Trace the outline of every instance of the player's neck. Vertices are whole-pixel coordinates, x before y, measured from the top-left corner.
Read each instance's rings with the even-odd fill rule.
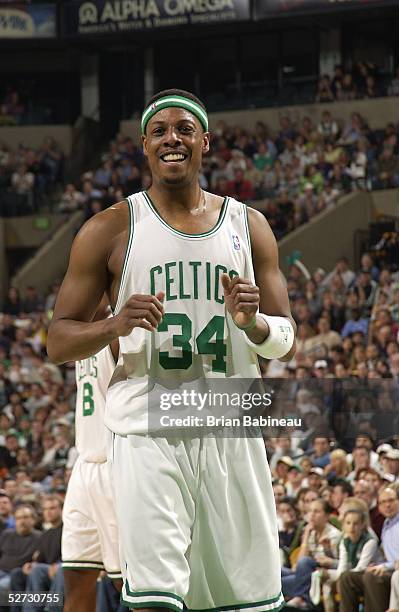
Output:
[[[172,186],[169,188],[163,184],[159,185],[155,183],[149,188],[148,193],[151,198],[158,209],[177,212],[190,211],[198,208],[202,195],[202,191],[197,181],[196,183],[182,187]]]

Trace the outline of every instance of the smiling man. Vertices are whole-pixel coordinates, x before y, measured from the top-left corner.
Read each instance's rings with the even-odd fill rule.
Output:
[[[85,359],[119,337],[121,358],[108,389],[105,421],[113,435],[110,456],[123,563],[124,584],[121,598],[130,608],[183,610],[184,602],[190,610],[232,609],[276,611],[283,607],[276,516],[271,481],[262,438],[217,438],[213,435],[170,440],[150,428],[149,407],[160,410],[153,399],[153,388],[177,389],[187,381],[200,384],[207,378],[260,378],[258,356],[288,360],[295,351],[294,326],[290,313],[287,292],[279,269],[276,241],[263,215],[228,197],[224,198],[202,191],[198,181],[203,156],[209,149],[208,117],[203,103],[192,94],[181,90],[166,90],[152,97],[142,115],[142,142],[152,175],[152,187],[96,215],[82,228],[73,245],[68,270],[58,297],[48,340],[48,355],[56,362]],[[104,290],[108,294],[115,316],[105,321],[91,321]]]

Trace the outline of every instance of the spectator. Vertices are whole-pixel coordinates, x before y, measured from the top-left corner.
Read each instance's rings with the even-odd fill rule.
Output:
[[[337,566],[338,546],[341,535],[340,531],[334,527],[328,522],[329,514],[329,507],[327,503],[321,500],[315,500],[310,506],[309,521],[303,532],[303,538],[295,571],[283,568],[282,573],[282,587],[284,595],[293,598],[288,601],[288,605],[305,609],[310,603],[309,593],[312,573],[317,567],[324,568],[333,568]]]
[[[15,193],[22,196],[26,196],[26,210],[33,210],[34,206],[34,195],[35,175],[31,172],[29,172],[25,164],[20,164],[15,172],[11,175],[11,184]]]
[[[359,446],[354,448],[352,453],[353,463],[353,471],[349,474],[347,478],[350,483],[354,483],[355,479],[356,481],[360,470],[367,469],[370,467],[370,451],[368,447],[363,446]]]
[[[388,487],[379,492],[379,505],[381,512],[385,517],[382,533],[382,544],[386,561],[377,565],[370,565],[362,572],[344,572],[339,579],[339,590],[341,595],[340,612],[354,612],[358,596],[364,596],[365,612],[385,612],[389,604],[391,575],[399,555],[399,503],[397,491],[398,490]]]
[[[84,198],[82,193],[76,189],[75,185],[71,183],[66,185],[65,190],[61,197],[60,203],[58,208],[59,212],[72,212],[79,209],[83,206]]]
[[[323,281],[321,285],[328,287],[331,285],[332,280],[337,273],[341,278],[347,290],[350,285],[351,285],[355,278],[355,273],[351,270],[350,270],[347,258],[342,257],[339,258],[333,271],[326,276]]]
[[[319,124],[317,129],[318,133],[322,135],[326,139],[331,139],[335,140],[337,138],[339,130],[337,122],[333,119],[329,111],[323,111],[321,120]]]
[[[13,512],[13,505],[11,500],[9,496],[5,490],[0,490],[0,512],[1,526],[1,530],[5,529],[15,529],[16,523]]]
[[[342,88],[342,84],[344,76],[344,73],[343,66],[339,64],[337,64],[334,68],[334,74],[331,85],[331,88],[336,99],[339,99],[339,93]]]
[[[339,481],[340,482],[345,480],[349,473],[349,470],[346,452],[342,449],[338,448],[333,450],[330,454],[330,463],[324,468],[324,472],[329,482]]]
[[[289,468],[287,476],[286,489],[288,497],[295,498],[302,486],[303,480],[304,478],[302,470],[299,465],[295,464]]]
[[[11,583],[11,573],[13,569],[21,567],[32,558],[33,553],[37,548],[40,536],[40,532],[34,529],[36,518],[35,510],[29,505],[22,505],[17,508],[15,513],[16,529],[7,529],[2,532],[0,536],[0,591],[8,590]]]
[[[324,570],[321,572],[323,577],[330,581],[336,581],[346,572],[363,572],[377,557],[378,542],[369,534],[367,527],[367,516],[360,510],[352,508],[347,510],[344,515],[342,525],[343,535],[339,545],[338,567],[336,569]],[[330,609],[334,610],[334,604],[330,604]],[[324,606],[326,603],[326,599],[324,599]]]
[[[395,480],[399,478],[399,449],[391,449],[385,454],[386,464],[386,473],[394,478]]]
[[[315,102],[317,103],[330,102],[334,101],[334,95],[331,86],[330,78],[326,75],[325,75],[319,79],[317,93],[315,98]]]
[[[307,485],[309,489],[315,491],[320,495],[321,488],[325,485],[323,478],[323,472],[322,468],[318,467],[312,467],[307,478]]]
[[[315,466],[324,469],[330,462],[330,443],[328,438],[324,437],[315,437],[313,444],[313,449],[310,454],[310,458]]]
[[[317,327],[319,333],[312,338],[311,344],[314,351],[320,354],[320,349],[326,348],[328,350],[335,346],[339,345],[342,341],[339,333],[331,329],[330,321],[328,317],[320,317],[318,321]]]
[[[7,298],[3,309],[4,313],[14,316],[19,316],[21,311],[21,305],[19,292],[15,287],[10,287],[8,291]],[[11,335],[15,336],[15,327]]]
[[[253,185],[250,181],[244,178],[244,171],[240,168],[236,168],[234,171],[234,180],[228,182],[227,187],[230,194],[235,198],[241,201],[251,200],[255,198],[255,193]]]
[[[348,481],[343,479],[336,479],[333,485],[333,490],[331,496],[331,505],[336,514],[340,514],[340,509],[342,505],[347,498],[352,496],[353,492],[352,487]]]
[[[20,124],[23,116],[25,112],[25,108],[23,104],[20,99],[20,95],[18,91],[10,88],[8,91],[3,104],[1,107],[1,113],[5,116],[11,118],[16,125]]]
[[[25,591],[29,593],[46,592],[63,595],[63,576],[61,562],[62,509],[62,502],[57,495],[49,495],[44,498],[42,503],[43,519],[45,530],[40,537],[37,548],[30,561],[25,563],[22,567],[14,569],[11,573],[11,589],[15,591]],[[35,612],[42,609],[41,605],[30,604],[23,607],[24,612]],[[59,606],[46,605],[49,612],[56,612]]]
[[[342,101],[347,101],[355,99],[357,95],[356,88],[353,82],[352,74],[348,73],[345,73],[342,80],[341,87],[337,91],[337,95],[336,93],[337,100]]]
[[[385,189],[399,186],[399,160],[394,154],[392,147],[386,146],[379,157],[377,168],[377,176],[374,180],[374,188]]]
[[[280,524],[279,533],[279,546],[284,554],[284,565],[288,566],[290,562],[289,558],[294,549],[298,547],[300,539],[300,536],[304,526],[304,522],[298,520],[297,514],[295,506],[289,497],[283,497],[277,507],[278,519]]]
[[[362,332],[365,336],[367,334],[368,324],[368,320],[360,316],[361,314],[359,309],[360,308],[356,307],[351,309],[351,318],[347,320],[341,332],[341,336],[344,338],[358,331]]]
[[[365,480],[359,480],[354,483],[353,491],[356,498],[364,500],[369,510],[369,518],[371,527],[380,541],[384,521],[384,517],[378,509],[377,498],[378,492],[374,489],[373,485]]]
[[[21,307],[23,312],[30,314],[42,311],[44,306],[42,297],[38,293],[37,288],[33,286],[27,286],[25,296],[22,302]]]

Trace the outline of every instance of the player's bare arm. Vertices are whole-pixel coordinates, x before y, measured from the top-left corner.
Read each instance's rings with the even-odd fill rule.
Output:
[[[225,292],[226,305],[235,323],[244,330],[250,340],[258,345],[267,339],[270,330],[266,321],[260,317],[254,318],[258,310],[266,315],[285,317],[291,321],[294,330],[296,330],[296,325],[291,315],[288,296],[284,280],[278,265],[278,251],[276,241],[268,223],[262,214],[253,209],[248,209],[254,271],[257,285],[255,285],[248,279],[236,277],[231,281],[227,275],[223,276],[222,281]],[[280,360],[287,361],[291,359],[295,353],[295,341],[292,347]]]
[[[115,307],[127,240],[128,216],[126,203],[121,202],[94,217],[85,224],[75,239],[72,247],[68,269],[60,290],[48,336],[47,348],[50,359],[56,363],[80,360],[94,354],[119,337],[128,335],[136,327],[141,327],[150,331],[154,330],[162,318],[163,308],[161,301],[163,295],[132,295],[116,317],[93,322],[92,320],[104,292],[108,294],[111,305]]]

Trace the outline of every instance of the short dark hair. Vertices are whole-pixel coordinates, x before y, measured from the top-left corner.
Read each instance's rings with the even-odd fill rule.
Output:
[[[37,514],[36,510],[32,504],[22,502],[16,506],[14,513],[14,517],[19,510],[23,509],[27,509],[31,512],[32,516],[32,517],[36,522],[37,518]]]
[[[59,505],[60,509],[64,508],[63,507],[63,501],[61,496],[55,493],[51,493],[46,495],[42,498],[41,503],[42,509],[46,502],[51,502],[56,501]]]
[[[173,89],[167,89],[159,92],[150,98],[147,103],[146,107],[155,102],[159,99],[168,96],[179,96],[187,98],[195,102],[199,105],[206,111],[205,105],[197,96],[192,93],[185,90],[172,88]]]
[[[337,479],[333,481],[333,485],[334,487],[339,486],[341,489],[343,493],[347,493],[350,496],[354,495],[353,494],[353,489],[351,485],[347,480],[341,479]]]
[[[323,510],[326,515],[330,515],[332,513],[333,509],[329,502],[323,499],[319,498],[317,499],[316,499],[311,503],[318,503],[322,506]]]
[[[297,507],[296,509],[295,503],[292,497],[288,496],[284,496],[279,500],[278,504],[286,504],[290,506],[296,513],[297,511]]]

